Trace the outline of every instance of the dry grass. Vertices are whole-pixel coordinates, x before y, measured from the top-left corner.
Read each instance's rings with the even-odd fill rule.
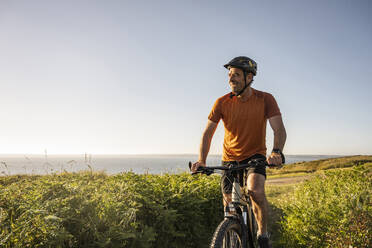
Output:
[[[346,168],[362,164],[368,164],[372,163],[372,156],[363,156],[357,155],[359,156],[350,156],[335,158],[325,159],[306,162],[301,162],[290,164],[284,166],[280,169],[268,169],[267,174],[272,177],[283,174],[306,173],[310,173],[314,172],[318,170],[325,170],[337,168]]]

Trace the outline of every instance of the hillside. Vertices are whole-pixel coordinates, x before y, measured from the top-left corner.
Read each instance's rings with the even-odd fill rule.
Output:
[[[311,173],[315,172],[319,170],[325,170],[337,168],[347,168],[363,164],[368,164],[370,167],[372,164],[372,156],[360,155],[355,156],[349,156],[334,158],[324,159],[312,161],[304,162],[299,162],[285,165],[280,169],[268,169],[266,173],[270,176],[287,174],[302,173]]]

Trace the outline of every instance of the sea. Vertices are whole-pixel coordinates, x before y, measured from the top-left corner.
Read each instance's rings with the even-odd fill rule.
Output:
[[[32,175],[42,175],[66,172],[93,171],[97,171],[104,172],[108,174],[115,174],[129,171],[141,174],[145,173],[156,174],[161,174],[168,173],[173,174],[189,171],[188,165],[189,161],[195,162],[198,158],[198,154],[158,155],[96,155],[92,154],[70,155],[50,155],[46,154],[42,155],[10,155],[0,154],[0,176],[9,175],[25,174]],[[305,161],[310,161],[329,158],[338,157],[337,155],[286,155],[287,164]],[[209,155],[207,161],[207,166],[217,166],[221,164],[221,155]]]

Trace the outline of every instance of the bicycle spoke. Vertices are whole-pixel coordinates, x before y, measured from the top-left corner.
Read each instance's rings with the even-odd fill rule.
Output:
[[[229,232],[227,233],[226,234],[224,240],[224,248],[229,248],[230,238]]]
[[[230,231],[226,232],[223,242],[223,248],[242,248],[242,246],[240,238],[238,234],[233,230],[228,230]]]
[[[226,248],[230,248],[230,232],[227,232],[225,235],[223,245],[224,243],[223,247]]]

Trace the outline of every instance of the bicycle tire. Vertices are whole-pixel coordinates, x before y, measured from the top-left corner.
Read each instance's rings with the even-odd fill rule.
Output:
[[[257,234],[258,226],[253,210],[249,205],[248,207],[249,211],[248,218],[247,230],[248,236],[248,248],[256,248],[260,247],[258,245]]]
[[[253,210],[251,210],[252,212],[252,216],[253,216],[252,220],[253,226],[253,232],[252,230],[253,236],[253,241],[255,245],[255,247],[258,247],[257,233],[258,229],[258,224],[256,220],[255,216],[253,212]]]
[[[246,246],[246,237],[243,233],[242,228],[240,221],[236,218],[225,218],[219,225],[216,229],[211,242],[210,248],[245,248]]]
[[[259,247],[258,244],[257,236],[258,224],[256,220],[255,216],[252,209],[250,209],[251,212],[248,220],[249,224],[248,225],[248,247],[251,248],[257,248]],[[251,228],[251,224],[252,226],[254,228]]]

